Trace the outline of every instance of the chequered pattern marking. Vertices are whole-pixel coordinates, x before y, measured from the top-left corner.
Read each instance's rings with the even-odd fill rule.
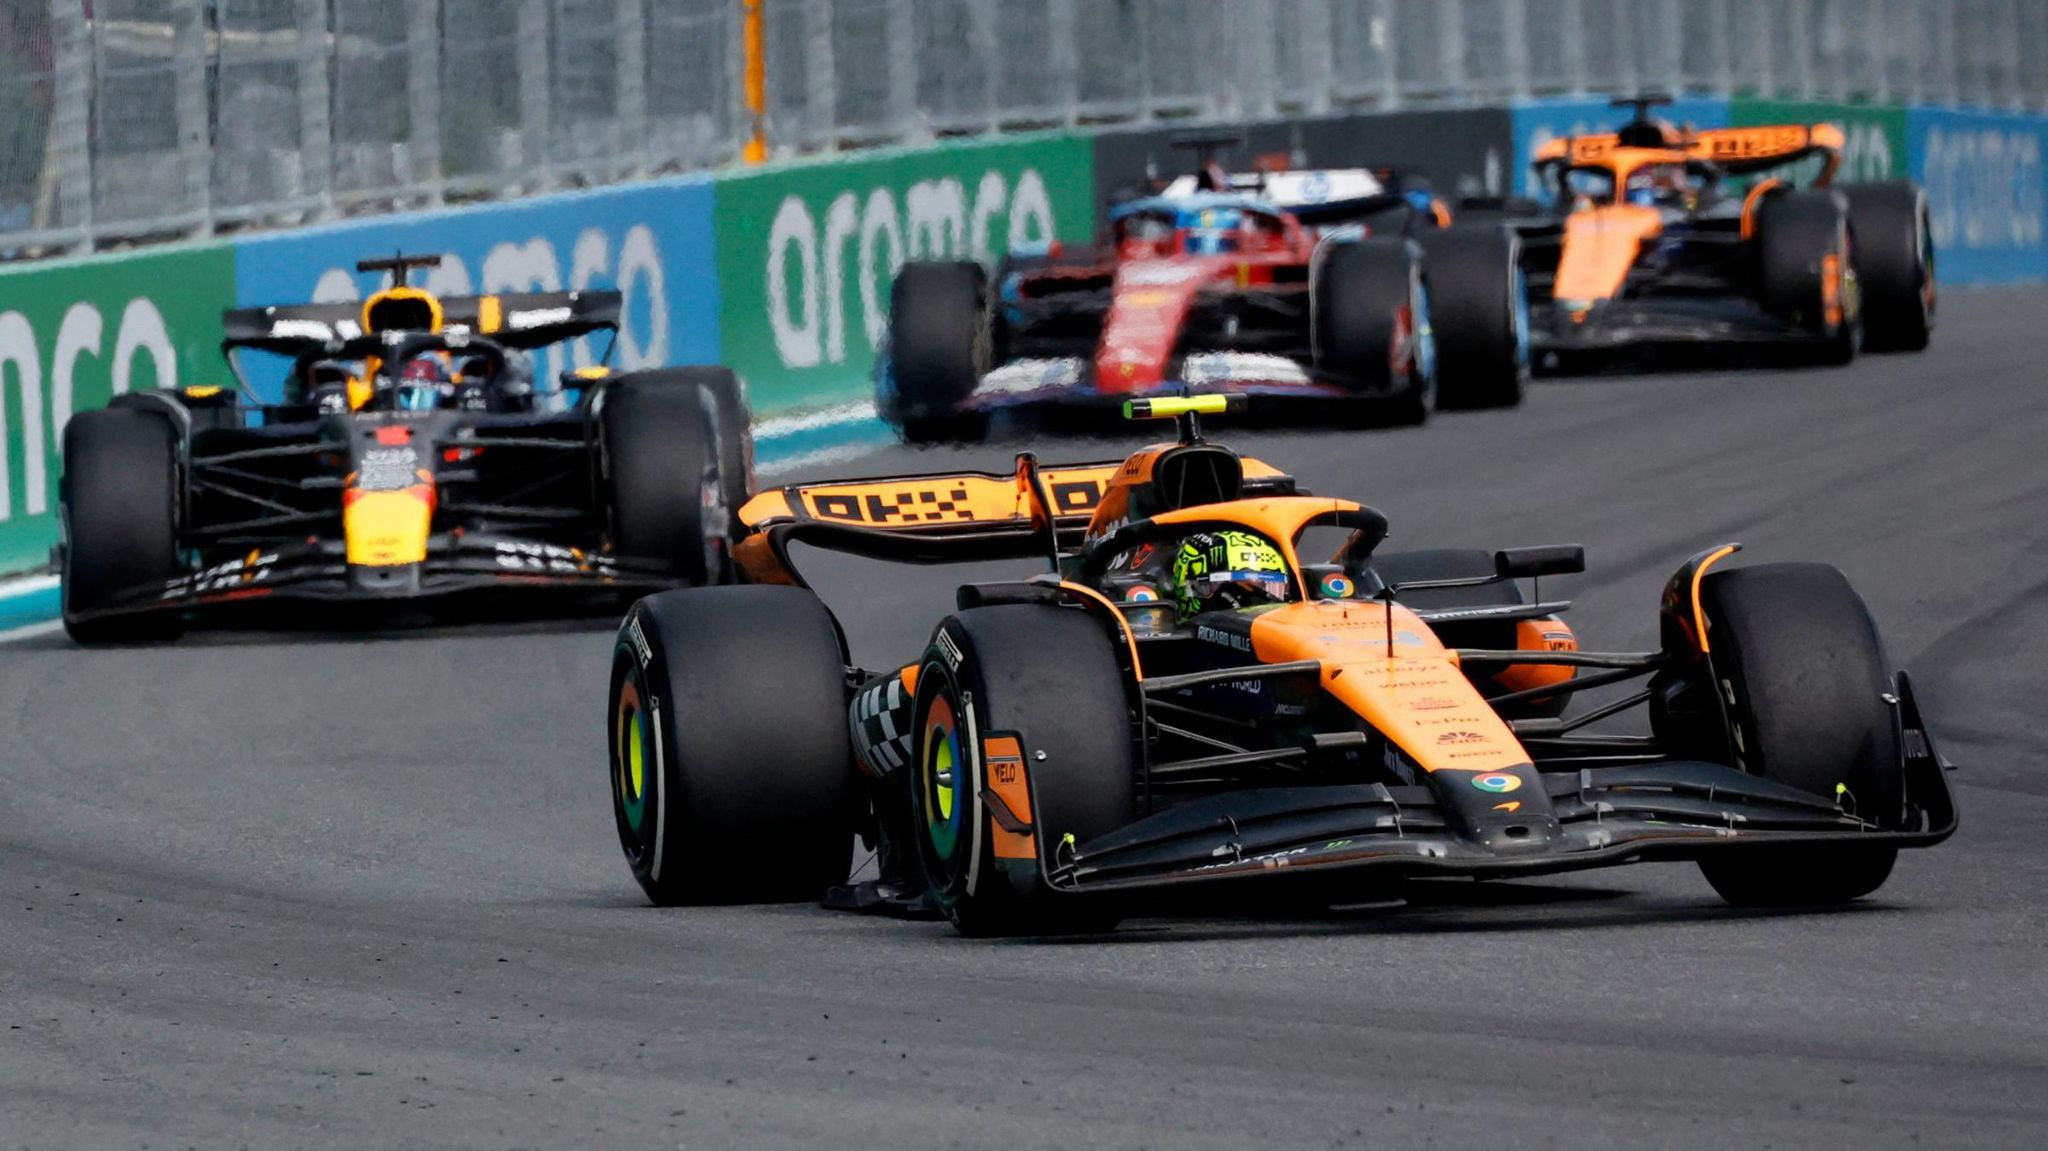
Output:
[[[911,758],[913,729],[910,715],[913,699],[904,689],[901,675],[891,675],[861,690],[851,704],[849,714],[851,732],[860,765],[873,777],[881,779],[906,766]]]
[[[874,494],[866,497],[867,520],[872,523],[903,522],[938,522],[948,520],[972,520],[974,516],[968,502],[968,493],[964,486],[948,490],[943,498],[937,489],[898,492],[888,495]]]

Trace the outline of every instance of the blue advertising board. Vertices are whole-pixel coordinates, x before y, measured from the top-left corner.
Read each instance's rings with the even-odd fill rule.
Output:
[[[2048,154],[2048,117],[1913,106],[1907,110],[1909,174],[1927,190],[1937,251],[1938,277],[1946,283],[2007,283],[2048,278],[2048,179],[2044,179],[2044,154]]]
[[[625,295],[625,317],[611,363],[621,369],[720,362],[719,294],[714,253],[712,180],[697,176],[488,205],[396,215],[238,240],[235,246],[237,304],[242,306],[356,300],[388,281],[388,276],[357,273],[357,260],[398,252],[443,254],[443,266],[416,275],[416,282],[442,295],[616,287]],[[548,352],[535,368],[538,381],[554,380],[560,371],[596,363],[606,350],[603,336]],[[276,367],[267,372],[252,371],[252,382],[265,398],[275,398]]]
[[[1550,140],[1567,136],[1611,133],[1629,119],[1629,110],[1612,107],[1607,95],[1517,102],[1511,109],[1511,129],[1514,151],[1515,193],[1548,202],[1548,196],[1529,170],[1534,150]],[[1656,115],[1675,124],[1704,128],[1726,127],[1730,121],[1730,102],[1724,97],[1681,97],[1671,104],[1654,110]]]

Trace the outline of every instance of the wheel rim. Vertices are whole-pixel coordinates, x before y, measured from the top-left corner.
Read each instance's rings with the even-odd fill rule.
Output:
[[[648,786],[652,772],[652,733],[637,682],[630,676],[620,684],[618,705],[613,728],[612,753],[612,784],[623,836],[627,841],[627,852],[636,860],[644,856],[646,849],[647,810],[649,803]]]
[[[937,861],[950,863],[958,852],[966,803],[961,791],[960,773],[966,767],[959,741],[956,718],[950,702],[944,695],[933,696],[924,723],[925,734],[919,784],[923,792],[923,807],[926,836]]]

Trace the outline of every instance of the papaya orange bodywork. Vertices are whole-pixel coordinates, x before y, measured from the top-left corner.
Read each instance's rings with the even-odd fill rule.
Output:
[[[1497,771],[1528,763],[1530,758],[1507,726],[1465,676],[1453,652],[1447,650],[1415,613],[1397,604],[1391,606],[1392,651],[1387,646],[1388,607],[1364,601],[1341,600],[1291,604],[1261,613],[1250,627],[1254,654],[1262,663],[1320,660],[1322,689],[1400,747],[1424,770]]]
[[[1020,741],[1015,736],[992,736],[983,740],[983,762],[985,766],[985,785],[1022,824],[1032,825],[1033,817],[1025,758]],[[986,822],[991,838],[992,854],[998,859],[1032,861],[1037,859],[1036,834],[1007,831],[995,818]]]
[[[1557,300],[1589,302],[1610,299],[1619,293],[1645,242],[1660,236],[1663,226],[1662,214],[1652,207],[1628,204],[1592,208],[1571,214],[1565,220],[1565,241],[1552,292]]]

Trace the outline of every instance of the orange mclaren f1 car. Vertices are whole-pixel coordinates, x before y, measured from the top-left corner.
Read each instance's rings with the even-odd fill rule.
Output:
[[[1647,115],[1659,98],[1616,101],[1636,108],[1636,117],[1616,133],[1555,139],[1537,150],[1532,164],[1555,200],[1556,213],[1517,222],[1531,300],[1532,346],[1539,365],[1553,366],[1619,350],[1702,344],[1804,346],[1827,362],[1847,363],[1858,351],[1913,351],[1926,347],[1935,319],[1934,253],[1925,193],[1908,181],[1833,186],[1843,147],[1842,131],[1826,124],[1682,131]],[[1812,172],[1808,187],[1792,183],[1801,172]]]
[[[1715,889],[1735,904],[1823,904],[1858,898],[1885,882],[1900,848],[1933,845],[1953,832],[1956,808],[1906,675],[1885,666],[1872,617],[1837,569],[1813,563],[1722,567],[1734,544],[1707,550],[1680,565],[1662,594],[1658,650],[1615,654],[1584,652],[1557,615],[1569,605],[1520,595],[1520,582],[1583,570],[1581,548],[1381,554],[1387,518],[1357,501],[1308,495],[1276,469],[1201,439],[1195,419],[1243,398],[1215,395],[1132,402],[1137,414],[1179,416],[1182,436],[1118,462],[1050,468],[1021,453],[1013,476],[965,472],[792,486],[760,493],[741,512],[751,530],[735,550],[744,585],[665,591],[636,603],[617,634],[606,727],[616,826],[635,877],[658,904],[811,898],[854,909],[943,912],[966,934],[1103,930],[1167,887],[1277,884],[1342,901],[1384,876],[1522,876],[1651,860],[1696,860]],[[795,544],[908,563],[1039,559],[1050,570],[1011,582],[966,584],[915,663],[877,670],[853,668],[836,620],[790,562]],[[881,880],[845,888],[853,828],[879,842]],[[1648,709],[1647,734],[1594,734],[1595,724],[1634,706]],[[1643,686],[1573,715],[1564,708],[1576,692],[1631,681]]]

